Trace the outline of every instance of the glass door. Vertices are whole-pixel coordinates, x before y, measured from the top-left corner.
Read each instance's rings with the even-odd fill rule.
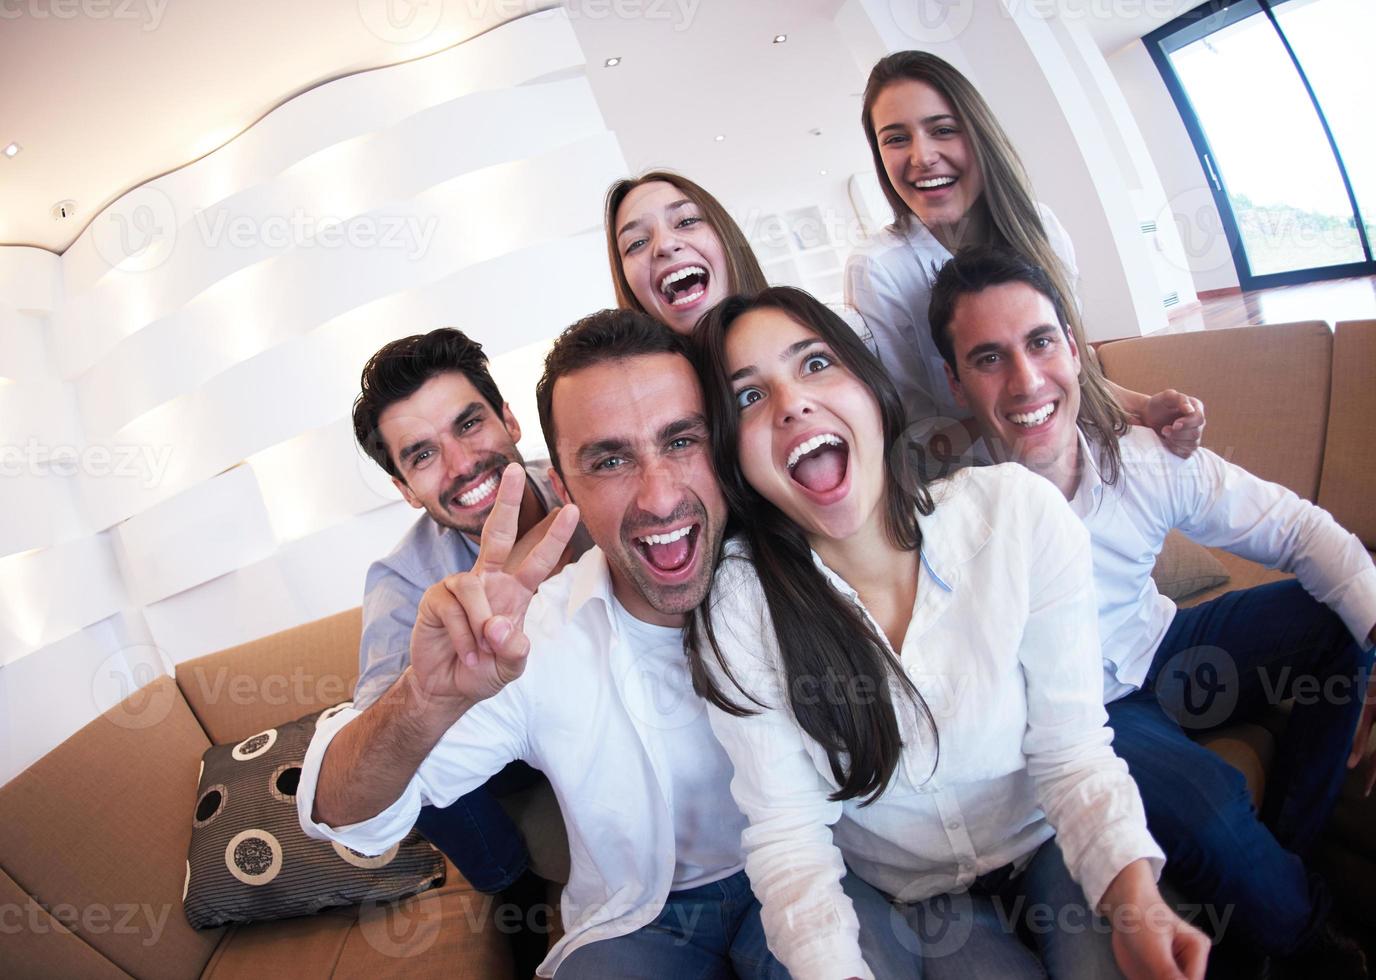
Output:
[[[1144,38],[1186,123],[1222,217],[1243,289],[1376,272],[1371,253],[1370,216],[1363,222],[1359,199],[1376,209],[1376,137],[1359,102],[1376,81],[1370,52],[1358,53],[1376,34],[1376,6],[1369,0],[1238,0],[1229,4],[1208,3]]]

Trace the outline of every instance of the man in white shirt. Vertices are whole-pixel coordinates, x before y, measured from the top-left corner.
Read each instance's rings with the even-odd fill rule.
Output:
[[[567,505],[515,572],[503,571],[515,537],[523,477],[518,465],[506,468],[473,571],[448,577],[426,591],[419,604],[407,668],[387,694],[366,711],[344,710],[319,728],[304,762],[297,806],[306,832],[376,854],[404,836],[424,804],[444,805],[475,788],[513,759],[525,759],[546,773],[559,798],[570,838],[571,873],[560,907],[566,932],[540,967],[540,976],[672,978],[726,973],[770,979],[787,975],[767,950],[758,908],[745,877],[740,839],[745,823],[729,792],[731,768],[687,679],[680,626],[708,589],[727,511],[709,459],[701,391],[680,337],[639,313],[606,310],[574,325],[555,343],[537,394],[546,440],[555,450],[554,488]],[[545,582],[580,515],[597,547]]]
[[[418,604],[425,589],[447,576],[471,569],[477,557],[479,536],[496,496],[500,476],[507,464],[523,462],[517,446],[522,431],[490,372],[483,346],[457,329],[439,329],[393,340],[374,353],[363,369],[351,416],[359,446],[388,476],[405,501],[423,512],[391,552],[369,565],[363,601],[359,675],[352,701],[360,712],[384,694],[406,667]],[[498,798],[541,782],[541,775],[519,760],[446,808],[423,807],[415,826],[448,857],[471,885],[523,910],[545,902],[549,884],[530,870],[526,842]],[[548,461],[526,464],[526,485],[520,501],[517,534],[531,543],[542,538],[559,502],[548,478]],[[547,953],[548,937],[543,932],[517,927],[509,933],[518,974],[528,978]],[[567,545],[566,558],[575,559],[592,545],[581,528]]]
[[[1192,896],[1234,911],[1231,927],[1251,948],[1337,975],[1366,975],[1359,951],[1345,946],[1326,924],[1329,901],[1321,883],[1306,871],[1302,858],[1325,824],[1345,775],[1344,761],[1355,762],[1370,733],[1369,652],[1376,635],[1376,571],[1364,547],[1319,508],[1201,448],[1188,460],[1171,455],[1153,433],[1087,406],[1080,396],[1079,353],[1065,328],[1063,301],[1041,269],[1006,251],[983,249],[964,253],[941,270],[934,290],[929,319],[955,396],[969,406],[994,459],[1019,461],[1057,485],[1091,532],[1105,673],[1105,697],[1116,750],[1139,783],[1152,832],[1167,854],[1167,874]],[[1157,591],[1149,574],[1167,533],[1177,528],[1193,539],[1293,573],[1298,579],[1234,592],[1189,609],[1179,609]],[[1273,766],[1259,820],[1240,772],[1188,738],[1294,696],[1296,704]]]

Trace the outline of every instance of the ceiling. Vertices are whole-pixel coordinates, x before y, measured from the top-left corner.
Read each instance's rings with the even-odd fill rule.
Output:
[[[1198,6],[1205,0],[1056,0],[1063,19],[1078,18],[1085,23],[1101,52],[1108,56],[1193,8]]]
[[[234,4],[161,0],[80,0],[68,6],[35,0],[0,19],[0,148],[14,140],[24,148],[13,160],[0,157],[0,244],[31,244],[61,253],[100,210],[133,186],[192,161],[221,145],[288,98],[331,78],[434,53],[551,0],[241,0]],[[870,165],[856,119],[864,77],[831,21],[843,0],[567,0],[571,21],[588,57],[588,73],[609,127],[617,132],[632,170],[665,164],[694,176],[728,202],[748,199],[747,186],[831,180]],[[1147,0],[1125,4],[1134,11],[1167,7],[1165,15],[1102,15],[1106,0],[1059,0],[1070,15],[1080,10],[1102,51],[1114,50],[1199,0]],[[76,201],[74,218],[54,220],[50,210],[64,199]],[[608,56],[623,59],[615,68],[602,67]]]

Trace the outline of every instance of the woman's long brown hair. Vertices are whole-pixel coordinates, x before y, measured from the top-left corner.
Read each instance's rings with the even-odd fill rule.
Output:
[[[869,804],[886,790],[905,747],[893,695],[910,699],[933,733],[932,771],[940,747],[933,716],[893,651],[859,608],[830,584],[814,561],[803,530],[747,483],[739,467],[739,413],[725,354],[726,335],[742,314],[759,309],[777,310],[818,335],[842,365],[871,391],[879,408],[885,449],[885,531],[892,544],[917,556],[921,538],[917,517],[933,512],[933,501],[921,479],[905,471],[907,458],[900,444],[906,422],[900,398],[883,366],[845,322],[811,295],[790,287],[770,287],[753,296],[730,296],[701,319],[693,332],[696,365],[704,387],[713,461],[731,513],[728,533],[738,533],[749,547],[749,556],[724,559],[751,562],[764,593],[778,645],[790,709],[803,731],[824,748],[839,788],[832,799],[864,798]],[[709,598],[690,618],[684,636],[695,690],[717,707],[738,717],[755,712],[724,693],[714,678],[719,671],[755,706],[766,706],[739,683],[718,646]]]

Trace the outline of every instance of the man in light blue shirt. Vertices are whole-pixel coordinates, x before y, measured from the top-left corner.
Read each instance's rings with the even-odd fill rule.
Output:
[[[411,634],[421,596],[428,587],[452,574],[471,569],[478,555],[478,538],[495,500],[500,475],[507,464],[523,462],[516,447],[522,431],[490,374],[482,347],[458,330],[443,328],[393,341],[374,354],[362,372],[361,391],[353,406],[354,431],[360,446],[389,476],[408,504],[425,511],[389,555],[371,564],[366,577],[359,677],[354,694],[354,707],[362,710],[382,696],[408,665]],[[452,860],[464,877],[481,892],[502,893],[521,906],[544,900],[544,883],[528,874],[529,854],[520,833],[495,797],[532,785],[540,775],[519,761],[444,809],[424,807],[415,825]],[[520,506],[518,533],[523,541],[538,541],[559,503],[548,480],[546,463],[526,464],[526,483]],[[533,952],[513,936],[520,966],[528,976],[543,955],[544,937],[532,937]],[[591,545],[581,526],[570,542],[564,559],[576,558]]]
[[[1345,775],[1344,762],[1367,744],[1372,716],[1367,679],[1376,626],[1376,569],[1362,544],[1319,508],[1201,448],[1188,460],[1172,456],[1150,430],[1128,426],[1116,408],[1082,397],[1080,355],[1065,327],[1064,304],[1043,270],[1004,250],[965,251],[942,270],[933,291],[930,320],[955,396],[970,407],[993,459],[1020,462],[1057,485],[1091,532],[1105,673],[1105,697],[1116,750],[1139,783],[1152,831],[1167,854],[1167,871],[1191,896],[1233,911],[1232,928],[1249,946],[1321,976],[1365,976],[1361,954],[1327,925],[1328,898],[1321,882],[1307,871],[1302,859],[1326,823]],[[1179,609],[1157,591],[1150,574],[1167,533],[1175,528],[1192,539],[1295,574],[1297,579],[1231,592],[1193,608]],[[1241,773],[1189,738],[1293,697],[1296,702],[1272,768],[1259,821]]]

